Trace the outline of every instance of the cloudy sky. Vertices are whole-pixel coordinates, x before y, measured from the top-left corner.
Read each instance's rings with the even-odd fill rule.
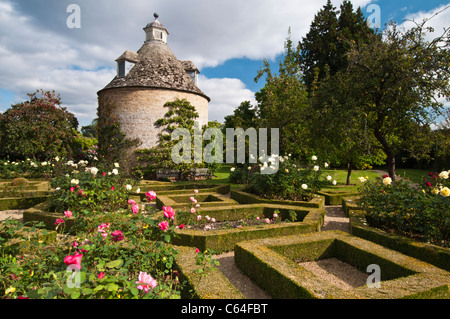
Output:
[[[27,100],[26,94],[39,89],[54,90],[61,95],[63,105],[76,115],[81,125],[88,125],[96,116],[97,92],[112,80],[116,72],[115,59],[126,50],[137,51],[142,45],[145,38],[143,27],[154,19],[152,14],[157,11],[160,20],[169,30],[168,45],[179,60],[192,60],[200,70],[199,88],[211,98],[209,109],[210,120],[223,121],[223,117],[230,114],[244,100],[254,101],[254,93],[264,85],[263,81],[255,83],[254,78],[264,58],[274,61],[283,51],[284,42],[291,27],[292,40],[297,42],[307,33],[314,16],[327,0],[129,0],[125,1],[111,0],[0,0],[0,111],[5,111],[13,104]],[[394,0],[352,0],[354,7],[360,6],[368,18],[375,12],[370,5],[378,5],[382,25],[392,19],[401,24],[407,19],[419,21],[450,5],[449,0]],[[429,22],[439,31],[450,25],[450,8]],[[73,11],[67,9],[72,3],[80,7],[80,28],[68,28],[67,21]],[[342,1],[334,0],[333,5],[338,6]]]

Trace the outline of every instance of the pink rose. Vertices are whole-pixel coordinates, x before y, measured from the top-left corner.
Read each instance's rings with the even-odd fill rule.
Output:
[[[75,188],[73,187],[71,187],[70,190],[70,192],[74,192]]]
[[[193,206],[190,210],[190,211],[193,215],[196,211],[194,207]]]
[[[64,219],[60,218],[56,219],[56,220],[54,224],[57,225],[64,223]]]
[[[129,201],[128,199],[128,204],[130,204],[135,205],[136,203],[134,200],[130,199]]]
[[[178,226],[179,229],[183,229],[185,226],[185,224],[182,224]]]
[[[198,190],[194,190],[194,193],[197,194],[198,194],[199,191]]]
[[[105,276],[104,272],[100,272],[98,276],[99,279],[103,279]]]
[[[200,215],[199,216],[198,214],[197,219],[199,222],[202,218],[202,216]]]
[[[133,214],[137,214],[139,211],[139,206],[137,204],[133,204],[131,209]]]
[[[138,279],[138,281],[136,281],[136,284],[140,284],[136,287],[140,290],[144,290],[146,294],[147,293],[149,292],[150,288],[153,289],[157,286],[157,281],[150,276],[152,275],[150,275],[145,272],[140,272]]]
[[[72,212],[70,211],[66,211],[65,210],[64,215],[68,218],[72,217]]]
[[[150,191],[145,194],[148,201],[151,201],[155,199],[156,197],[156,193],[154,191]]]
[[[267,218],[265,218],[265,221],[268,225],[270,222],[271,221]]]
[[[201,251],[197,248],[195,252],[198,253]]]
[[[197,203],[197,201],[194,197],[190,197],[191,202],[195,204]]]
[[[167,218],[174,219],[175,212],[172,207],[168,206],[163,206],[164,216]]]
[[[159,222],[158,226],[160,230],[164,231],[168,229],[168,222],[166,221],[164,221],[160,223]]]
[[[102,223],[102,224],[98,226],[98,231],[101,232],[106,232],[108,229],[110,225],[109,223]]]
[[[124,238],[123,234],[120,230],[116,230],[111,233],[112,239],[115,242],[122,241]]]
[[[77,252],[76,251],[75,255],[69,255],[64,258],[64,262],[67,266],[74,265],[72,266],[76,269],[81,269],[81,260],[83,256],[84,255]]]

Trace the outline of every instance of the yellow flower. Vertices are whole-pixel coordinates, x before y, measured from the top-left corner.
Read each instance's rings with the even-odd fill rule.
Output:
[[[390,185],[392,183],[392,179],[389,177],[385,177],[383,180],[383,184],[386,185]]]
[[[7,294],[15,292],[16,289],[14,287],[10,287],[5,291],[5,295],[7,295]]]
[[[450,189],[447,187],[445,187],[441,189],[440,194],[444,196],[445,197],[446,197],[450,196]]]
[[[449,178],[449,174],[448,171],[442,171],[439,175],[439,177],[443,179],[447,179]]]
[[[437,188],[433,188],[431,191],[431,193],[435,195],[439,193],[439,190]]]
[[[144,228],[142,229],[146,229],[150,226],[146,225],[142,227]]]

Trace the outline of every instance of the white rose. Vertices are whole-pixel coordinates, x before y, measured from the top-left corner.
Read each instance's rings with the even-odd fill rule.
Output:
[[[449,175],[448,171],[443,171],[439,174],[439,178],[446,179],[450,178],[449,177]]]
[[[319,170],[319,166],[314,166],[314,171],[318,172],[317,171]]]
[[[136,193],[140,193],[140,189],[139,187],[136,191]]]
[[[71,182],[71,184],[76,185],[78,185],[79,184],[79,180],[76,179],[72,179]]]
[[[332,177],[333,176],[327,176],[327,180],[330,181],[331,181]]]
[[[307,184],[303,184],[301,185],[302,189],[306,190],[308,188]]]
[[[115,176],[116,175],[118,174],[118,170],[117,169],[113,169],[112,172]]]
[[[233,167],[229,170],[232,172],[236,171],[235,170],[235,167]]]
[[[312,156],[312,160],[315,161],[317,160],[317,156]]]
[[[325,168],[329,167],[329,164],[325,162],[324,165]]]
[[[117,163],[114,163],[114,165],[117,169],[118,168],[120,167],[119,163],[115,162]]]
[[[334,185],[338,184],[337,183],[337,181],[335,180],[331,183]]]
[[[383,180],[383,184],[386,185],[390,185],[392,183],[392,179],[389,177],[385,177]]]
[[[131,191],[132,187],[131,185],[127,184],[126,186],[126,190],[129,191]]]
[[[366,178],[362,177],[360,177],[358,178],[361,183],[363,183],[367,181]]]
[[[96,175],[98,173],[98,169],[96,167],[92,167],[90,170],[90,172],[94,175]]]

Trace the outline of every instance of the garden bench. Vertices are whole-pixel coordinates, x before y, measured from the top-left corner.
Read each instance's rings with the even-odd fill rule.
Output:
[[[207,168],[200,168],[196,169],[191,169],[190,174],[191,179],[194,180],[195,180],[196,177],[205,177],[208,179],[212,178],[211,177],[211,173],[209,169]]]
[[[175,169],[158,169],[156,172],[156,177],[157,179],[164,178],[170,178],[174,177],[174,178],[178,179],[179,175],[179,171]]]

